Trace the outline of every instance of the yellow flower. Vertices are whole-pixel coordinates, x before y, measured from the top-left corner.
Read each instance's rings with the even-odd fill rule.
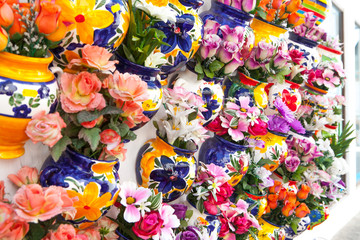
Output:
[[[99,197],[100,191],[98,185],[94,182],[90,182],[85,188],[83,194],[77,192],[73,190],[66,190],[70,198],[78,197],[78,201],[74,202],[74,206],[77,211],[74,220],[84,217],[88,220],[95,221],[101,217],[101,210],[102,208],[110,206],[110,200],[112,196],[110,192],[106,193]]]
[[[102,175],[100,174],[105,174],[106,177],[110,183],[115,183],[115,177],[113,173],[113,168],[117,162],[115,161],[111,161],[113,162],[103,162],[97,163],[93,165],[92,166],[92,171],[96,173]]]
[[[64,23],[70,24],[68,31],[76,28],[78,36],[80,37],[80,41],[86,44],[92,44],[93,42],[94,28],[102,29],[107,27],[114,22],[114,18],[113,14],[106,10],[94,10],[96,0],[75,0],[75,2],[68,0],[56,0],[56,4],[60,6],[62,10],[61,15]]]
[[[150,99],[147,99],[149,100],[145,100],[142,104],[142,108],[145,110],[143,111],[152,111],[156,108],[157,104],[155,103]]]

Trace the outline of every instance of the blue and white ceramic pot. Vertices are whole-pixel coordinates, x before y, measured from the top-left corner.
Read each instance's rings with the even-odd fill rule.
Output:
[[[306,216],[307,217],[302,218],[298,225],[297,229],[297,233],[294,232],[292,228],[288,225],[287,224],[284,228],[285,232],[285,240],[292,240],[296,237],[297,237],[306,231],[308,226],[309,226],[311,222],[310,217]]]
[[[246,151],[248,148],[247,146],[236,144],[232,142],[226,140],[220,136],[215,135],[215,136],[206,140],[203,144],[200,149],[199,156],[199,161],[208,164],[212,163],[225,169],[225,171],[231,178],[228,183],[233,186],[237,185],[241,180],[248,170],[250,157]]]
[[[136,169],[137,183],[142,187],[154,189],[156,193],[162,192],[164,202],[169,202],[178,198],[188,190],[194,182],[196,173],[196,161],[194,155],[198,149],[196,145],[192,142],[189,142],[187,150],[173,146],[168,143],[157,134],[157,137],[146,142],[144,146],[139,150],[136,161]]]
[[[73,204],[77,211],[71,222],[79,226],[79,228],[85,228],[91,225],[107,212],[111,205],[115,203],[120,190],[120,183],[118,171],[119,169],[119,164],[118,160],[113,160],[109,161],[93,159],[83,155],[69,148],[67,148],[56,163],[51,156],[45,161],[40,177],[40,182],[43,187],[48,187],[52,185],[60,186],[66,189],[70,197],[76,197],[79,199]]]
[[[207,111],[202,112],[204,117],[203,122],[204,127],[217,117],[223,106],[224,95],[222,87],[223,78],[209,78],[205,77],[199,81],[197,78],[197,74],[188,66],[186,71],[181,72],[175,75],[170,81],[170,87],[182,87],[200,96],[204,102],[203,107],[207,109]]]
[[[147,92],[148,96],[148,99],[142,102],[142,107],[144,110],[144,115],[151,119],[157,112],[161,106],[163,94],[162,86],[160,81],[160,77],[159,75],[160,69],[156,68],[145,67],[132,62],[122,57],[116,53],[116,59],[120,62],[116,65],[116,69],[121,73],[126,73],[135,74],[139,76],[143,81],[147,83],[148,88]],[[130,130],[135,130],[145,125],[147,123],[142,123],[137,125]]]

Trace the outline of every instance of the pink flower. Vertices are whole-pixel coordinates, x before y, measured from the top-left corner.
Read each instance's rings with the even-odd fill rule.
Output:
[[[153,236],[159,234],[161,226],[162,226],[164,222],[161,217],[159,212],[157,211],[146,212],[145,214],[140,220],[136,222],[132,228],[132,230],[136,236],[137,236],[142,239],[149,239]]]
[[[241,0],[243,1],[238,0],[236,1],[242,2],[242,10],[246,12],[249,12],[254,10],[256,6],[257,1],[255,0]]]
[[[339,63],[333,62],[330,63],[330,68],[336,71],[339,76],[339,77],[344,78],[346,77],[345,71],[342,66]]]
[[[245,28],[244,28],[240,26],[236,26],[235,28],[231,28],[227,25],[224,25],[220,27],[223,37],[223,41],[226,41],[238,44],[239,44],[241,47],[244,41]]]
[[[207,34],[209,35],[205,35],[202,41],[202,43],[200,49],[200,53],[202,58],[204,59],[213,57],[217,52],[220,46],[221,40],[219,36],[215,34]]]
[[[134,223],[139,221],[141,216],[140,211],[140,210],[136,207],[146,202],[151,195],[151,191],[142,187],[138,188],[136,184],[132,182],[126,182],[122,184],[121,189],[119,195],[121,199],[120,203],[125,207],[124,215],[124,219],[128,222],[130,223]]]
[[[304,59],[303,55],[304,53],[296,49],[291,49],[293,50],[289,50],[289,55],[292,61],[296,64],[300,65]]]
[[[222,127],[221,124],[220,116],[217,116],[214,120],[205,127],[208,131],[214,132],[215,134],[220,136],[225,134],[227,133],[227,129]]]
[[[109,150],[109,151],[115,148],[120,144],[121,140],[121,138],[119,134],[115,131],[111,129],[106,129],[100,133],[100,142],[104,144],[107,144],[107,150]]]
[[[92,121],[84,122],[81,123],[82,126],[86,128],[92,128],[101,123],[103,119],[103,116],[100,116],[100,117]]]
[[[291,59],[287,51],[279,50],[279,48],[274,58],[274,67],[281,68],[285,67]]]
[[[127,119],[123,122],[126,124],[131,128],[135,127],[137,124],[148,122],[150,119],[148,117],[143,114],[143,110],[141,106],[135,102],[131,101],[129,101],[123,102],[122,100],[118,100],[116,103],[118,107],[122,109],[124,111],[123,112],[120,117],[123,117]]]
[[[304,26],[308,28],[309,28],[309,29],[314,27],[317,20],[317,19],[318,18],[314,17],[314,13],[312,12],[308,12],[304,13],[305,20],[304,25]]]
[[[335,96],[335,100],[336,100],[338,104],[343,105],[345,105],[345,101],[346,101],[345,97],[341,95],[337,95]]]
[[[106,217],[102,217],[99,221],[98,219],[97,225],[99,229],[100,233],[101,232],[105,234],[102,234],[105,240],[118,240],[119,236],[115,232],[118,227],[118,224]]]
[[[257,123],[256,123],[253,125],[250,124],[248,128],[249,135],[250,134],[254,136],[265,135],[268,133],[267,128],[268,127],[267,123],[261,120],[262,119],[257,119]]]
[[[174,213],[175,211],[175,209],[171,207],[172,206],[166,204],[162,204],[160,211],[159,209],[161,219],[164,221],[163,224],[160,229],[160,239],[174,239],[175,236],[172,229],[174,228],[178,228],[180,225],[180,221]]]
[[[55,216],[64,212],[64,207],[69,211],[69,202],[72,201],[70,198],[66,198],[63,190],[61,187],[53,186],[43,189],[40,185],[36,184],[32,184],[28,185],[24,185],[15,193],[14,198],[15,210],[18,216],[24,219],[29,222],[37,223],[39,221],[45,221],[50,219]]]
[[[73,65],[84,65],[88,67],[106,71],[106,70],[115,71],[116,68],[115,65],[119,61],[109,61],[109,60],[112,56],[112,54],[108,52],[105,48],[99,47],[98,46],[86,45],[82,50],[82,59],[72,59],[69,64],[67,68],[72,68]]]
[[[4,181],[0,181],[0,202],[3,201],[4,201],[5,191]]]
[[[254,48],[255,54],[255,58],[258,60],[262,61],[268,59],[270,59],[273,55],[275,48],[271,43],[267,43],[266,41],[260,41],[257,46],[257,47]]]
[[[227,41],[223,41],[221,44],[221,48],[220,46],[218,53],[217,51],[217,56],[221,62],[225,63],[229,63],[234,57],[235,53],[239,52],[239,48],[237,44],[232,42]]]
[[[233,193],[235,189],[227,182],[226,182],[221,185],[219,190],[216,193],[216,200],[213,195],[214,194],[210,194],[207,199],[208,200],[204,201],[204,207],[209,214],[216,215],[218,212],[218,207],[228,202],[230,197]]]
[[[62,137],[61,133],[61,129],[66,127],[66,124],[60,116],[58,112],[51,114],[47,114],[44,110],[35,114],[32,119],[28,124],[25,132],[32,141],[34,143],[41,142],[51,147],[53,147]]]
[[[208,165],[206,165],[206,167],[209,175],[210,174],[213,178],[222,179],[223,179],[222,182],[224,183],[228,181],[229,180],[229,176],[228,175],[223,168],[216,165],[212,163]]]
[[[220,25],[219,23],[213,20],[207,19],[205,24],[204,27],[204,36],[208,35],[209,34],[218,34],[218,32]]]
[[[285,158],[285,163],[284,161],[286,169],[290,172],[295,172],[300,164],[300,160],[298,156],[296,155],[296,151],[295,154],[288,153],[290,154]]]
[[[137,75],[127,73],[123,74],[116,71],[111,79],[110,76],[108,84],[109,84],[109,92],[112,97],[119,100],[126,101],[130,101],[141,102],[147,100],[148,96],[147,91],[148,87],[146,82],[141,80],[141,78]]]
[[[239,141],[245,138],[243,132],[246,132],[248,129],[249,124],[247,121],[240,119],[238,120],[236,125],[232,126],[230,125],[231,123],[231,119],[225,118],[227,117],[220,116],[221,122],[222,120],[222,124],[221,126],[228,129],[228,133],[232,138],[235,141]],[[235,122],[236,124],[236,121]]]
[[[103,109],[106,105],[105,100],[103,96],[100,92],[102,84],[101,82],[95,73],[81,72],[77,75],[66,73],[64,73],[61,78],[61,93],[60,98],[63,110],[68,113],[76,113],[85,110],[90,111],[99,110]]]
[[[15,213],[11,204],[0,202],[0,239],[9,240],[20,240],[24,238],[29,229],[29,225],[23,220],[18,217]]]
[[[79,234],[77,234],[75,228],[70,224],[61,224],[56,231],[52,230],[50,230],[50,231],[43,240],[88,240],[89,238],[87,236]]]
[[[18,171],[16,175],[14,174],[12,174],[8,175],[8,177],[13,183],[19,187],[20,187],[23,185],[31,184],[35,184],[38,183],[39,179],[39,177],[38,170],[35,168],[31,168],[27,166],[26,166],[24,167],[23,167]]]
[[[114,148],[115,149],[109,150],[106,148],[104,148],[104,153],[108,154],[104,157],[104,160],[111,159],[108,157],[115,157],[120,160],[118,161],[123,161],[125,160],[125,156],[127,151],[128,150],[124,148],[124,143],[122,143],[118,145]],[[100,155],[99,159],[102,159],[102,155]]]
[[[99,227],[95,226],[92,226],[92,227],[81,230],[77,232],[77,238],[79,235],[85,237],[89,240],[102,240],[99,230],[100,230]]]
[[[237,68],[244,65],[243,57],[241,56],[240,52],[238,52],[234,54],[234,58],[227,64],[226,65],[224,69],[224,74],[230,74],[237,70]]]
[[[338,85],[340,84],[340,80],[338,77],[334,76],[334,72],[333,71],[329,69],[325,69],[321,77],[316,78],[316,83],[321,86],[322,85],[323,85],[328,88],[333,88]]]
[[[315,196],[315,197],[320,198],[321,195],[324,190],[323,189],[319,184],[315,182],[316,183],[310,183],[310,189],[311,187],[310,193]]]

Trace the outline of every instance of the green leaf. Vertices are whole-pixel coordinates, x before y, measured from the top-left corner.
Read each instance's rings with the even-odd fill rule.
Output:
[[[46,231],[40,224],[30,223],[29,222],[29,227],[30,231],[27,234],[25,238],[26,240],[27,238],[36,240],[37,239],[43,239],[46,233]]]
[[[220,70],[224,65],[225,64],[217,60],[213,61],[209,66],[209,70],[212,72],[216,72]]]
[[[137,136],[134,132],[130,131],[128,131],[128,132],[124,138],[130,140],[130,141],[134,141],[137,137]]]
[[[14,99],[17,101],[23,101],[25,98],[22,94],[18,93],[14,93],[16,94],[13,94]]]
[[[188,117],[188,121],[190,122],[196,119],[197,117],[197,112],[193,112],[189,114]]]
[[[204,72],[200,62],[197,62],[194,70],[195,70],[196,73],[203,74]]]
[[[193,213],[193,211],[191,210],[187,210],[185,216],[185,218],[190,219],[192,217]]]
[[[106,1],[107,0],[101,0],[101,1],[96,7],[96,9],[98,9],[105,5]]]
[[[149,197],[148,201],[151,203],[150,208],[150,209],[155,210],[159,209],[161,205],[162,201],[162,194],[161,192],[157,194],[150,197]]]
[[[299,222],[300,222],[301,218],[295,218],[291,223],[290,225],[295,234],[297,234],[297,230]]]
[[[121,114],[123,111],[119,108],[112,106],[108,106],[106,107],[100,111],[95,111],[97,110],[90,112],[86,111],[82,111],[77,114],[77,119],[79,123],[87,122],[92,121],[98,118],[103,115],[110,114],[110,115],[117,114]]]
[[[12,95],[9,99],[9,104],[10,106],[14,106],[15,104],[14,98]]]
[[[204,69],[204,71],[205,75],[209,78],[214,78],[214,73],[207,69]]]
[[[69,137],[65,135],[51,148],[51,154],[55,162],[60,158],[61,154],[65,151],[67,146],[72,143],[71,139]]]
[[[82,128],[79,133],[78,137],[85,140],[87,142],[88,142],[92,151],[95,151],[99,144],[100,140],[100,135],[101,129],[99,128],[92,128],[90,129]]]
[[[71,138],[72,144],[77,150],[79,150],[86,145],[86,142],[84,140],[76,138],[72,139]]]
[[[262,158],[258,163],[259,166],[263,166],[268,164],[273,165],[271,164],[275,164],[275,162],[269,159],[266,159]]]

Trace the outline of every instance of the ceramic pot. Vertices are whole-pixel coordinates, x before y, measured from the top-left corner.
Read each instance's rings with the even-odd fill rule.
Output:
[[[116,230],[116,234],[118,235],[118,240],[130,240],[130,239],[126,237],[118,230]]]
[[[331,0],[302,0],[301,3],[301,5],[297,13],[301,18],[304,18],[304,13],[307,12],[312,12],[314,13],[314,17],[318,18],[316,25],[318,25],[322,23],[326,17],[326,16],[328,12],[331,7]]]
[[[288,45],[288,49],[290,50],[295,49],[301,52],[303,52],[303,57],[305,58],[305,62],[302,64],[309,69],[311,69],[317,65],[320,61],[321,59],[318,51],[316,47],[318,44],[317,42],[298,35],[293,32],[291,32],[290,31],[288,41],[287,39]]]
[[[35,114],[45,110],[47,113],[55,111],[56,105],[56,97],[58,86],[55,77],[48,68],[53,59],[53,54],[45,58],[36,58],[17,55],[6,52],[1,52],[0,55],[0,142],[0,159],[8,159],[20,157],[24,154],[24,143],[30,138],[24,133],[28,123]]]
[[[222,78],[209,78],[205,77],[201,80],[197,80],[197,75],[189,66],[186,71],[176,74],[170,81],[170,87],[182,87],[189,91],[194,93],[201,97],[204,102],[203,107],[207,109],[207,111],[202,112],[204,117],[203,122],[204,127],[217,117],[223,106],[224,94],[221,85],[224,79]]]
[[[135,74],[139,76],[143,81],[147,83],[148,88],[147,93],[149,98],[141,103],[143,110],[144,115],[151,119],[157,112],[161,106],[163,93],[159,75],[160,69],[156,68],[152,68],[141,66],[127,60],[116,53],[116,59],[120,62],[116,65],[116,69],[121,73],[126,73]],[[140,123],[130,130],[135,130],[145,125],[147,123]]]
[[[311,222],[310,217],[306,216],[307,217],[302,218],[298,225],[297,229],[297,233],[294,232],[292,228],[288,225],[286,225],[284,229],[285,231],[285,240],[292,240],[296,237],[297,237],[306,231],[308,226],[309,226]]]
[[[301,104],[301,95],[299,90],[301,86],[297,84],[286,80],[283,84],[277,83],[276,84],[270,83],[267,85],[265,89],[268,94],[268,104],[266,110],[265,108],[265,113],[266,115],[270,115],[277,114],[278,112],[274,105],[274,101],[279,97],[281,98],[283,102],[284,102],[291,112],[295,113],[297,111]]]
[[[250,97],[250,106],[256,105],[256,106],[265,109],[268,103],[268,97],[265,88],[268,83],[253,79],[249,77],[242,73],[238,72],[238,78],[234,78],[232,82],[228,77],[224,83],[224,88],[225,98],[231,97],[237,99],[242,96]]]
[[[161,192],[163,193],[163,202],[169,202],[178,198],[188,190],[194,181],[196,172],[196,161],[194,155],[198,148],[193,142],[189,142],[189,149],[182,149],[171,145],[165,141],[157,134],[157,137],[146,142],[144,146],[139,149],[136,161],[136,170],[137,182],[140,186],[154,189],[156,193]]]
[[[286,33],[287,31],[286,29],[280,26],[273,24],[262,19],[256,18],[255,16],[252,21],[250,25],[250,26],[253,30],[255,35],[255,46],[261,41],[271,42],[270,36],[278,37],[282,34]]]
[[[64,22],[73,23],[66,27],[64,24],[60,24],[59,31],[67,32],[64,39],[60,43],[57,48],[52,49],[53,54],[55,55],[54,64],[63,68],[67,65],[70,59],[80,55],[82,48],[87,44],[94,45],[106,48],[112,51],[116,49],[121,44],[124,39],[129,27],[130,14],[127,1],[125,0],[114,0],[92,1],[86,0],[82,1],[68,0],[55,0],[55,3],[59,5],[62,9],[60,18]]]
[[[114,204],[120,191],[120,183],[118,171],[119,169],[119,164],[118,160],[109,161],[93,159],[83,155],[69,148],[67,148],[63,153],[58,161],[55,163],[51,156],[47,158],[42,168],[43,169],[40,176],[40,182],[43,187],[48,187],[52,185],[60,186],[66,189],[70,197],[76,197],[80,200],[75,202],[74,206],[77,210],[75,217],[70,221],[81,228],[85,228],[91,225],[102,216],[106,213],[110,206]]]
[[[247,197],[245,200],[250,205],[257,203],[257,205],[251,210],[251,214],[257,218],[255,219],[259,219],[264,213],[267,206],[267,202],[266,195],[257,195],[246,192],[244,192]]]
[[[166,38],[162,40],[170,46],[162,45],[159,50],[164,54],[169,63],[161,67],[161,73],[166,76],[169,74],[174,72],[184,66],[188,60],[192,58],[200,46],[202,35],[203,22],[197,12],[197,8],[202,5],[202,1],[186,0],[173,0],[168,2],[167,8],[170,8],[178,13],[175,23],[169,21],[166,23],[162,21],[156,23],[154,27],[164,32]]]
[[[311,210],[310,214],[308,215],[310,219],[311,222],[309,226],[308,225],[308,230],[312,230],[315,227],[321,224],[326,220],[328,219],[329,215],[329,208],[326,206],[322,206],[317,209]]]
[[[257,235],[258,237],[258,239],[265,240],[284,240],[285,238],[285,233],[284,226],[279,226],[266,220],[262,218],[261,217],[258,221],[261,227],[261,231],[260,229]],[[255,240],[250,236],[249,239],[251,240]]]
[[[309,93],[313,95],[325,95],[329,92],[326,90],[324,90],[314,86],[315,85],[308,84],[310,83],[305,82],[305,84],[304,89]]]
[[[265,144],[264,148],[255,147],[250,150],[253,152],[254,160],[256,162],[260,161],[262,159],[268,159],[272,160],[275,164],[270,164],[264,165],[264,169],[265,168],[270,171],[274,172],[285,159],[287,155],[287,152],[288,148],[286,143],[287,135],[270,131],[269,130],[267,134],[266,135],[253,137],[253,136],[250,138],[255,138],[258,140],[263,140]]]
[[[328,47],[321,44],[320,43],[317,47],[318,54],[320,55],[322,63],[323,62],[341,62],[341,56],[343,53],[344,52]]]
[[[250,157],[246,151],[248,147],[246,146],[233,143],[226,140],[220,136],[215,135],[215,136],[206,140],[202,145],[199,154],[199,161],[208,164],[212,163],[223,168],[227,174],[231,177],[228,183],[232,186],[237,185],[241,180],[248,170]]]

